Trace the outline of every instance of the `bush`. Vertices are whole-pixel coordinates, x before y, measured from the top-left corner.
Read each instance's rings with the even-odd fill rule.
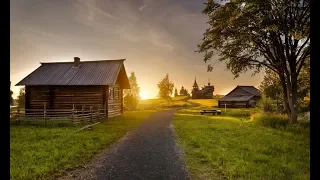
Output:
[[[281,130],[284,131],[296,133],[301,134],[309,134],[310,130],[310,122],[308,121],[299,121],[298,124],[289,124],[289,120],[287,116],[288,115],[283,114],[267,113],[255,113],[257,114],[252,114],[250,119],[258,124],[262,125],[266,127],[276,128]]]
[[[257,107],[263,110],[263,112],[269,113],[270,112],[276,112],[276,107],[271,99],[272,98],[266,97],[263,93],[261,99],[258,103],[257,106]]]

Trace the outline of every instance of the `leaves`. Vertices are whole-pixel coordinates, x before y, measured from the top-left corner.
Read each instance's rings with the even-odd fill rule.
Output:
[[[167,75],[158,83],[159,93],[158,92],[159,97],[167,101],[170,101],[171,100],[171,96],[169,96],[173,93],[174,83],[172,83],[169,79],[169,74],[165,74]]]

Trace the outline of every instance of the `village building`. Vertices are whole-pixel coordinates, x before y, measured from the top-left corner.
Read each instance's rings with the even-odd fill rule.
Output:
[[[208,85],[203,87],[201,90],[200,90],[198,85],[196,81],[196,78],[194,82],[194,83],[192,87],[193,87],[192,92],[192,99],[211,99],[213,98],[214,86],[209,84],[211,83],[209,82],[208,81]]]
[[[84,106],[87,108],[91,107],[104,109],[107,117],[114,117],[122,114],[123,110],[123,89],[129,89],[130,86],[124,65],[124,59],[114,60],[82,61],[80,62],[80,57],[74,57],[74,62],[57,62],[41,63],[41,66],[27,76],[16,85],[18,86],[25,85],[25,109],[43,109],[44,105],[48,109],[80,109]]]
[[[232,108],[245,108],[254,107],[261,98],[261,95],[258,89],[253,86],[239,86],[239,85],[235,88],[225,96],[222,98],[218,100],[218,104],[219,108],[227,107]]]

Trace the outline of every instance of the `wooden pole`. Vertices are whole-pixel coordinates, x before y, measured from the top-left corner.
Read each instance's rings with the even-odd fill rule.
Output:
[[[81,119],[83,120],[84,112],[84,105],[82,105],[82,115],[81,113],[82,117]]]
[[[72,114],[72,120],[74,123],[74,117],[75,113],[74,115],[75,109],[75,105],[73,103]]]
[[[226,102],[225,104],[225,113],[226,111]]]
[[[20,123],[20,116],[19,118],[20,114],[20,107],[18,105],[17,110],[17,118],[19,125]]]
[[[90,110],[91,122],[93,121],[92,112],[92,106],[90,106]]]
[[[46,121],[46,103],[44,103],[44,118],[45,124],[47,124]]]

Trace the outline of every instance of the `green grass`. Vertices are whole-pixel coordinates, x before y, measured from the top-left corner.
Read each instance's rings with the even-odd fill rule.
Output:
[[[155,99],[151,99],[143,100],[140,101],[137,108],[140,109],[154,109],[163,110],[172,108],[183,107],[191,106],[191,104],[185,101],[189,98],[186,96],[179,96],[177,97],[172,97],[172,102],[168,103],[164,100],[159,98]]]
[[[304,133],[295,133],[267,127],[258,124],[250,120],[250,115],[257,109],[227,109],[226,113],[222,111],[222,115],[218,115],[214,116],[210,115],[202,116],[199,112],[201,108],[209,104],[207,100],[200,100],[202,107],[180,110],[175,115],[173,122],[178,142],[184,150],[187,167],[193,179],[260,179],[310,179],[310,140],[308,135]]]
[[[130,112],[126,112],[121,116],[120,116],[106,120],[95,126],[94,126],[92,130],[86,130],[75,133],[74,132],[78,130],[83,126],[38,126],[18,126],[12,125],[10,128],[10,173],[11,179],[53,179],[53,177],[62,173],[66,170],[77,167],[86,163],[96,154],[105,148],[118,140],[127,132],[132,129],[144,119],[153,113],[155,111],[132,111]]]

